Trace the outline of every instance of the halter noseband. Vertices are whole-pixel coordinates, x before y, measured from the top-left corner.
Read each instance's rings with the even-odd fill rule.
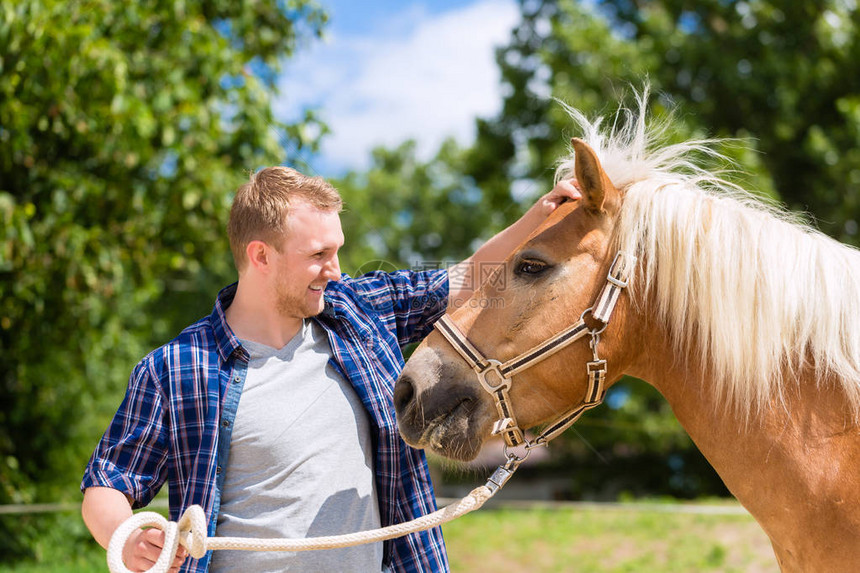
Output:
[[[599,358],[597,350],[600,334],[605,330],[621,292],[627,285],[631,257],[618,251],[611,266],[604,285],[594,305],[584,311],[577,322],[545,341],[504,363],[484,357],[446,314],[436,322],[435,327],[476,372],[483,388],[495,398],[499,418],[494,425],[493,435],[501,434],[509,448],[525,443],[526,450],[543,445],[567,429],[586,411],[602,403],[605,393],[606,361]],[[586,335],[591,335],[592,361],[587,362],[588,386],[584,399],[581,403],[558,418],[532,441],[525,440],[523,432],[518,426],[508,394],[514,375],[545,359]],[[594,320],[603,324],[600,328],[589,329],[583,318],[590,312]]]

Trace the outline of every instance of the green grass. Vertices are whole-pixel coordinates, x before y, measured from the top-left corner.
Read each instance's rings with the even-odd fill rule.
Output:
[[[726,573],[778,573],[778,568],[767,538],[752,518],[745,515],[694,515],[642,510],[573,508],[575,509],[483,510],[468,515],[443,527],[448,547],[452,570],[457,573],[495,571],[540,573],[561,572],[604,573],[642,572],[681,573],[719,572]]]
[[[447,524],[443,527],[453,573],[482,573],[488,571],[504,571],[508,573],[624,573],[693,573],[710,572],[733,573],[777,573],[778,569],[767,538],[751,517],[744,515],[695,515],[657,511],[641,505],[636,509],[600,509],[578,508],[550,509],[482,509]],[[75,544],[66,543],[46,544],[40,548],[38,561],[13,565],[0,564],[0,573],[102,573],[107,570],[104,550],[89,542],[81,541]],[[81,518],[69,516],[69,521]]]
[[[37,562],[29,562],[12,565],[0,565],[0,572],[7,573],[103,573],[108,570],[106,562],[105,551],[99,547],[85,546],[71,554],[62,554],[56,553],[48,556]]]

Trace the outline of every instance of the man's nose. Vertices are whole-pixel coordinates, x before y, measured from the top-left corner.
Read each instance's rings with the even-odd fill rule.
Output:
[[[336,255],[330,259],[326,265],[324,271],[324,276],[329,280],[339,280],[341,275],[338,256]]]

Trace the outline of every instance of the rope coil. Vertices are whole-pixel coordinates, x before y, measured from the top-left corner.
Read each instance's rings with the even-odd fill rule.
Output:
[[[111,573],[132,573],[122,561],[123,549],[130,536],[140,528],[153,526],[165,532],[165,539],[162,552],[155,564],[144,573],[167,573],[180,545],[186,548],[193,559],[202,557],[210,550],[287,551],[291,552],[339,548],[382,541],[433,528],[480,508],[509,478],[518,464],[512,466],[510,459],[505,469],[508,473],[501,484],[494,482],[493,478],[486,484],[473,489],[469,494],[460,500],[434,512],[407,522],[363,532],[313,538],[291,539],[271,539],[228,537],[208,537],[204,510],[198,504],[188,507],[177,522],[173,522],[154,512],[140,512],[130,517],[117,528],[111,538],[107,552],[107,564]]]

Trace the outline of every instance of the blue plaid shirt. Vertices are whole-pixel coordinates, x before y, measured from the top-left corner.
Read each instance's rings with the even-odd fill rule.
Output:
[[[135,509],[147,505],[167,480],[169,492],[170,518],[175,521],[190,504],[202,505],[208,517],[209,535],[214,535],[225,473],[221,467],[228,454],[232,427],[247,369],[248,355],[227,324],[224,312],[232,301],[236,290],[235,284],[220,291],[212,314],[180,332],[176,339],[147,355],[133,370],[125,397],[87,466],[80,489],[96,486],[111,487],[133,497]],[[424,338],[447,307],[448,273],[441,271],[373,273],[354,279],[347,277],[327,285],[324,312],[315,318],[327,331],[333,352],[333,366],[352,384],[368,412],[375,451],[375,473],[382,525],[404,522],[436,510],[436,505],[424,452],[407,447],[398,434],[393,410],[393,386],[405,362],[399,347]],[[441,530],[437,528],[385,542],[383,561],[395,572],[428,572],[449,570]],[[187,559],[182,572],[206,572],[211,552],[199,560]]]

